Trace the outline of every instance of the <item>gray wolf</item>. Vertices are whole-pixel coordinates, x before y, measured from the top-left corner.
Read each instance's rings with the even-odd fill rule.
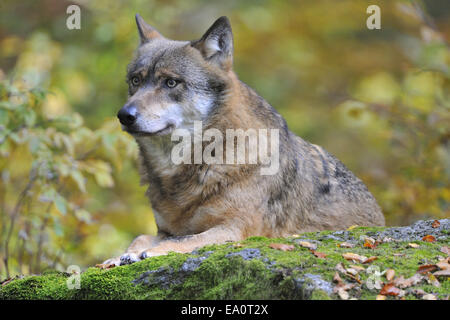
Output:
[[[385,223],[383,214],[367,187],[337,159],[319,146],[307,142],[290,131],[283,117],[251,88],[239,80],[233,69],[233,36],[229,20],[225,17],[219,18],[198,41],[176,41],[165,38],[136,14],[140,43],[135,57],[128,67],[127,81],[129,85],[128,100],[118,113],[122,128],[134,137],[139,148],[141,182],[148,185],[147,195],[151,203],[158,228],[157,236],[145,235],[137,237],[123,256],[104,261],[115,265],[130,263],[149,257],[166,254],[170,251],[186,253],[204,245],[243,240],[250,236],[281,237],[310,231],[344,229],[352,225],[369,226],[381,226]],[[215,128],[224,133],[226,129],[273,128],[279,129],[279,171],[272,175],[261,175],[258,170],[261,164],[173,164],[170,155],[174,143],[169,136],[177,128],[191,128],[195,121],[202,121],[204,129]]]

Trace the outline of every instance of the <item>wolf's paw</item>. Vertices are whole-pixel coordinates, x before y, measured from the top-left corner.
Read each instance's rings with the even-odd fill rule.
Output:
[[[137,254],[133,253],[126,253],[121,256],[120,257],[120,265],[125,265],[134,263],[138,261],[140,261],[140,259]]]
[[[157,256],[164,255],[165,253],[154,252],[150,250],[145,250],[139,254],[139,258],[142,260],[152,257]]]

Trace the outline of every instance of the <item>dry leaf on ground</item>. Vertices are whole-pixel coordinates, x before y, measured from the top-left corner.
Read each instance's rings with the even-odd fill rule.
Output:
[[[434,276],[439,277],[450,277],[450,270],[448,269],[446,270],[441,270],[433,273]]]
[[[386,272],[386,279],[389,281],[393,280],[395,275],[395,270],[391,269],[387,269]]]
[[[369,263],[373,262],[373,261],[378,259],[378,257],[374,256],[372,256],[368,258],[361,263],[365,264]]]
[[[403,289],[404,288],[411,287],[409,286],[415,285],[421,282],[424,278],[425,277],[420,274],[417,273],[411,277],[406,279],[402,276],[398,277],[399,278],[394,279],[393,284],[398,287]]]
[[[344,267],[343,263],[338,263],[335,267],[336,270],[344,274],[346,273],[345,267]]]
[[[427,277],[427,282],[432,285],[436,287],[440,287],[441,285],[437,278],[433,274],[429,273]]]
[[[409,243],[408,246],[412,248],[418,248],[421,246],[419,244],[413,243]]]
[[[367,270],[364,268],[364,267],[356,265],[350,265],[350,267],[358,271],[359,272]]]
[[[446,246],[444,246],[440,248],[440,251],[448,255],[450,255],[450,247]]]
[[[335,272],[333,279],[333,282],[340,284],[344,283],[343,282],[343,281],[338,272]]]
[[[346,242],[344,242],[339,244],[336,246],[343,248],[352,248],[356,245]]]
[[[295,248],[294,245],[291,245],[279,243],[271,243],[269,246],[269,247],[277,250],[286,251],[291,251]]]
[[[418,296],[422,296],[426,294],[426,292],[424,290],[420,289],[410,289],[409,292],[411,292],[413,295]]]
[[[317,258],[324,259],[326,258],[327,254],[320,252],[316,252],[318,251],[311,250],[311,251]]]
[[[440,222],[438,220],[434,220],[432,224],[432,228],[438,228],[440,226]]]
[[[109,264],[96,264],[95,267],[102,269],[108,269],[116,267],[117,266],[113,263]]]
[[[387,297],[384,295],[377,295],[376,298],[376,300],[386,300]]]
[[[423,265],[419,266],[419,267],[417,271],[418,273],[423,274],[430,272],[432,272],[438,269],[437,265],[431,264],[426,264],[428,265]]]
[[[333,292],[338,294],[341,299],[343,300],[347,300],[349,299],[349,295],[347,291],[355,287],[355,284],[346,284],[342,283],[337,285],[333,288]]]
[[[400,289],[396,287],[392,284],[387,284],[381,289],[380,294],[383,295],[387,296],[388,295],[392,296],[396,296],[400,295],[401,291]]]
[[[363,256],[353,253],[348,252],[341,255],[345,258],[343,259],[350,260],[356,262],[362,262],[366,260],[368,258],[364,256]]]
[[[435,242],[436,240],[437,239],[433,236],[431,235],[427,235],[423,237],[422,240],[426,242]]]
[[[349,295],[348,292],[341,288],[339,288],[337,292],[339,296],[342,300],[347,300],[349,299]]]
[[[301,241],[297,242],[297,244],[303,247],[307,248],[311,250],[315,250],[317,249],[317,245],[306,241]]]
[[[376,240],[370,237],[365,237],[364,239],[364,243],[363,247],[372,249],[376,249],[376,247],[383,241],[379,240]]]
[[[450,269],[450,257],[448,258],[440,260],[437,264],[436,262],[436,265],[438,268],[442,270],[446,270]]]
[[[437,300],[436,296],[432,294],[427,294],[423,296],[422,299],[425,300]]]

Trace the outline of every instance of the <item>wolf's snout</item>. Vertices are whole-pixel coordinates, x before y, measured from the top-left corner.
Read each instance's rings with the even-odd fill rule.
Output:
[[[136,122],[138,113],[137,112],[137,108],[133,105],[126,105],[119,110],[118,115],[117,115],[121,124],[126,126],[130,126],[132,125]]]

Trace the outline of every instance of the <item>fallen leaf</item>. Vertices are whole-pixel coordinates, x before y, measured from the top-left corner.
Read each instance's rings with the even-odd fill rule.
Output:
[[[292,236],[293,238],[297,238],[301,236],[298,234],[293,234]]]
[[[437,266],[442,270],[446,270],[450,269],[450,263],[449,265],[450,258],[450,257],[439,261],[436,265]]]
[[[346,271],[343,264],[342,263],[338,263],[335,267],[336,270],[344,274],[346,273]]]
[[[402,257],[406,255],[403,253],[394,253],[393,255],[397,257]]]
[[[440,251],[448,255],[450,255],[450,247],[446,246],[444,246],[440,248]]]
[[[392,284],[387,284],[381,289],[380,294],[383,295],[387,295],[396,296],[400,295],[401,291],[400,289],[396,287]]]
[[[311,250],[315,250],[317,249],[317,245],[306,241],[298,241],[300,242],[296,242],[301,246],[307,248]]]
[[[337,245],[338,247],[347,248],[352,248],[356,245],[346,242],[342,242],[344,243],[341,243]]]
[[[356,265],[350,265],[350,267],[358,271],[359,272],[367,270],[364,268],[364,267]]]
[[[415,285],[421,282],[424,278],[425,277],[420,274],[417,273],[411,277],[406,279],[402,276],[399,277],[393,280],[393,284],[398,287],[403,289],[404,288],[411,287],[409,286]]]
[[[389,282],[393,280],[395,275],[395,270],[391,269],[387,269],[386,272],[386,278]]]
[[[422,299],[425,300],[437,300],[436,296],[432,294],[427,294],[423,296]]]
[[[422,296],[426,294],[426,292],[424,290],[420,289],[413,289],[410,291],[413,295],[418,296]]]
[[[353,225],[351,226],[346,230],[349,231],[350,231],[359,226],[357,225]]]
[[[340,284],[344,283],[343,282],[342,278],[340,277],[338,272],[335,272],[334,276],[333,277],[333,282]]]
[[[450,277],[450,270],[448,269],[446,270],[441,270],[433,273],[434,276],[439,277]]]
[[[343,288],[339,288],[337,292],[339,296],[342,300],[347,300],[349,299],[349,295],[347,291],[346,292]]]
[[[360,284],[362,283],[358,274],[354,275],[353,275],[349,273],[344,274],[351,279],[355,281]]]
[[[378,259],[378,257],[374,256],[372,256],[368,258],[363,261],[362,263],[365,264],[373,262],[373,261]]]
[[[437,278],[433,274],[429,273],[428,275],[427,282],[432,285],[436,287],[440,287],[441,285]]]
[[[421,246],[415,243],[408,243],[408,246],[412,248],[418,248]]]
[[[386,300],[387,297],[384,295],[377,295],[376,298],[376,300]]]
[[[355,287],[355,284],[341,283],[340,283],[333,288],[333,292],[338,294],[341,299],[343,300],[347,300],[349,299],[349,295],[347,291]]]
[[[367,248],[374,249],[377,247],[378,243],[374,241],[373,242],[368,239],[370,238],[366,238],[364,243],[363,247]]]
[[[432,228],[438,228],[440,226],[440,222],[438,220],[434,220],[432,224]]]
[[[358,274],[358,270],[357,270],[353,268],[347,268],[346,271],[348,274],[354,275],[354,276]]]
[[[233,245],[234,248],[240,248],[244,246],[240,243],[236,243],[234,244]]]
[[[113,263],[109,263],[111,264],[96,264],[95,267],[102,269],[108,269],[116,267],[117,266]]]
[[[426,242],[435,242],[436,240],[434,236],[430,235],[427,235],[423,237],[422,240]]]
[[[422,265],[418,267],[417,273],[424,274],[426,273],[436,271],[434,270],[438,269],[437,265],[429,264],[425,265]]]
[[[363,236],[361,237],[365,240],[363,241],[371,244],[375,244],[375,239],[371,238],[372,237]]]
[[[279,243],[271,243],[269,246],[269,247],[277,250],[286,251],[292,251],[295,247],[292,245],[285,244]]]
[[[363,256],[353,253],[345,253],[341,255],[347,260],[351,260],[355,262],[362,262],[366,260],[368,258],[364,256]]]
[[[326,258],[327,254],[320,252],[316,252],[318,251],[311,250],[311,251],[317,258],[324,259]]]

